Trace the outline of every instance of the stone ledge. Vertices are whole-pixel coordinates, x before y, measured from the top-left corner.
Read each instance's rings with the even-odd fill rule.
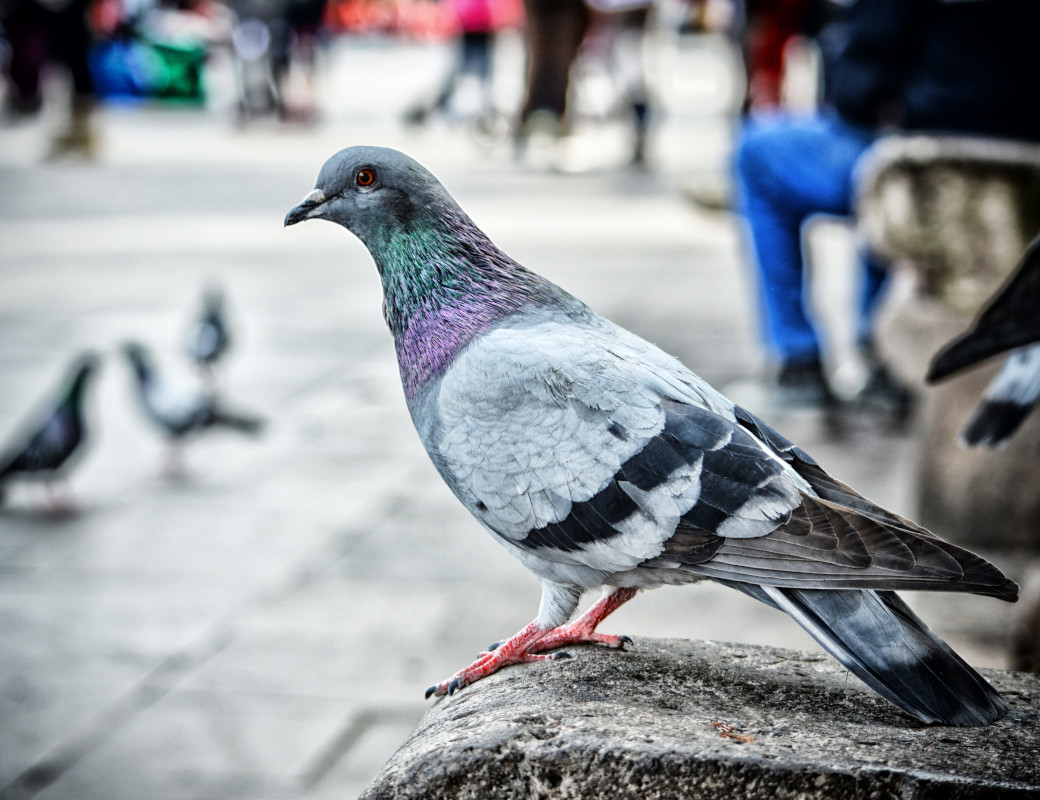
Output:
[[[1006,718],[982,730],[921,725],[873,694],[829,657],[789,650],[699,641],[639,639],[627,653],[586,646],[572,649],[572,660],[512,667],[437,703],[362,795],[362,800],[407,800],[411,798],[526,798],[637,800],[683,797],[778,800],[810,798],[1037,798],[1040,793],[1040,678],[1029,674],[984,670],[986,677],[1005,695],[1011,710]]]

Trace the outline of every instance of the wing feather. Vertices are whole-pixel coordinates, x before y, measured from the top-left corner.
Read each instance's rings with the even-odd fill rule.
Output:
[[[646,583],[673,579],[676,569],[694,580],[703,578],[795,588],[949,589],[1012,597],[1017,587],[985,561],[873,503],[826,473],[815,461],[758,418],[722,399],[685,368],[641,341],[626,348],[626,334],[602,321],[587,328],[548,321],[493,331],[470,346],[445,374],[436,394],[435,425],[419,428],[435,463],[466,507],[536,572],[579,582],[578,571],[593,570],[591,581],[636,571]]]

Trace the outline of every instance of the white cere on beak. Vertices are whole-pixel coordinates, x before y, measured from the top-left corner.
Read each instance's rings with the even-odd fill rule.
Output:
[[[327,198],[325,194],[322,190],[315,188],[304,198],[301,204],[307,203],[320,204],[325,202]]]

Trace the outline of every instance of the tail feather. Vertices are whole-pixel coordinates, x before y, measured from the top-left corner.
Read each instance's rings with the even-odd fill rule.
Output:
[[[1023,405],[1015,402],[984,399],[979,405],[961,433],[960,437],[965,445],[970,447],[980,445],[991,448],[1002,446],[1013,434],[1033,409],[1033,403]]]
[[[833,656],[882,697],[923,722],[972,727],[984,726],[1003,716],[1008,709],[1004,700],[983,678],[920,620],[894,592],[865,590],[801,590],[728,583],[733,587],[788,613]]]
[[[265,422],[262,418],[218,408],[213,408],[210,424],[216,426],[227,427],[251,435],[256,435],[262,432]]]
[[[990,447],[1000,446],[1012,435],[1040,399],[1040,343],[1012,351],[1009,355],[1000,370],[988,386],[981,402],[960,436],[968,447],[980,444]]]

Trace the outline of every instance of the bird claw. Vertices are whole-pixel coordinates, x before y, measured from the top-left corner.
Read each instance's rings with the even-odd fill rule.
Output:
[[[425,693],[425,700],[433,696],[441,697],[446,696],[451,696],[456,692],[466,687],[471,681],[466,679],[464,675],[457,675],[447,681],[432,686],[427,689]]]

